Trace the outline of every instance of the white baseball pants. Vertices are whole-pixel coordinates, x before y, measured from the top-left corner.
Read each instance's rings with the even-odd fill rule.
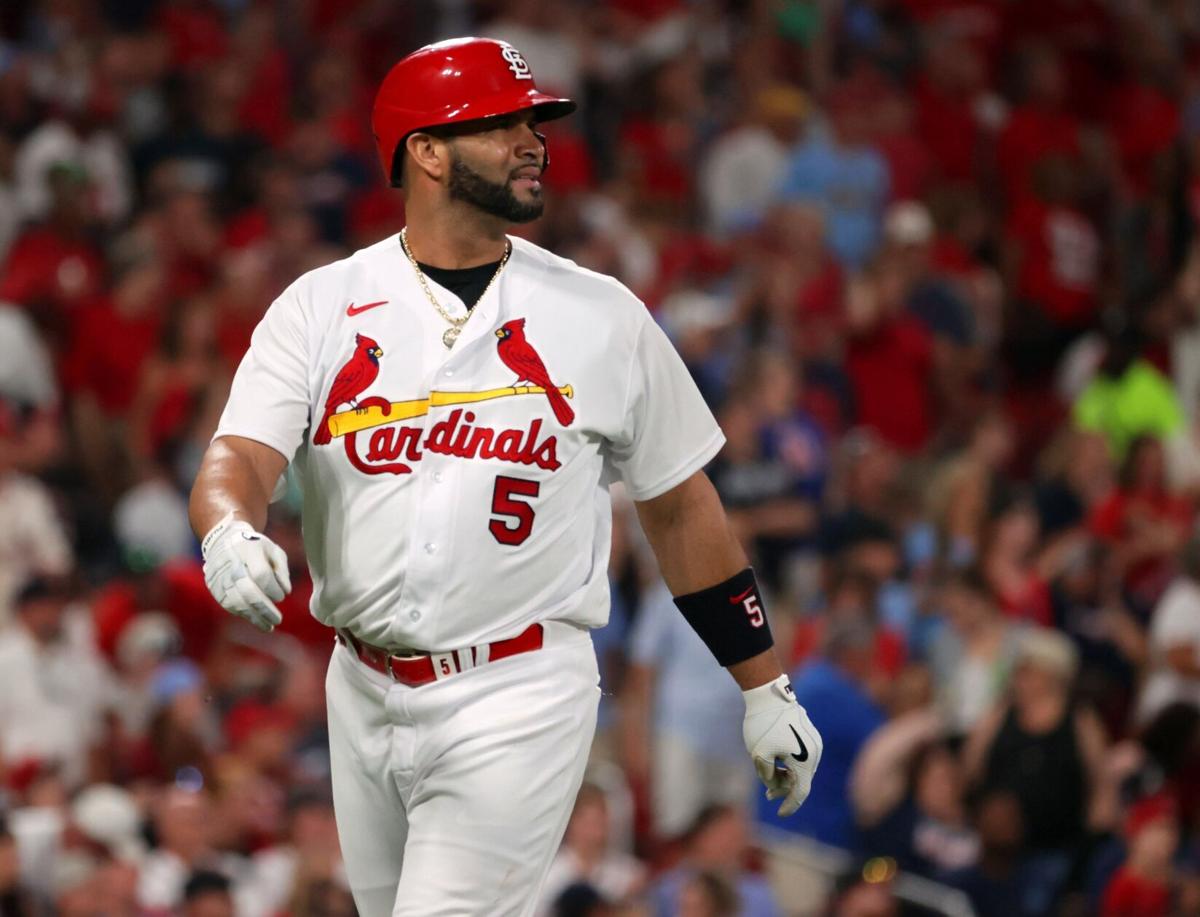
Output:
[[[487,664],[417,688],[404,686],[362,664],[340,641],[335,647],[326,681],[334,805],[345,868],[361,917],[521,917],[532,914],[546,873],[561,840],[582,778],[595,728],[600,689],[595,653],[587,630],[558,622],[546,622],[543,648]]]

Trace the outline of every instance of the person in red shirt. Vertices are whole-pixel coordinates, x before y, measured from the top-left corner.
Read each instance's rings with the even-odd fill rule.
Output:
[[[900,266],[883,260],[877,263],[864,278],[850,284],[846,304],[849,335],[846,348],[845,366],[853,388],[858,423],[878,432],[883,439],[904,453],[914,454],[925,446],[934,429],[931,392],[933,383],[933,342],[930,334],[923,324],[904,310],[904,285]]]
[[[1102,901],[1101,917],[1166,917],[1171,913],[1172,885],[1174,871],[1172,861],[1179,843],[1180,827],[1174,801],[1169,796],[1155,795],[1143,799],[1132,806],[1126,820],[1125,833],[1129,856],[1106,887]]]
[[[917,129],[917,113],[913,98],[907,93],[883,89],[872,111],[875,122],[876,146],[887,162],[889,177],[889,192],[892,202],[925,197],[935,171],[931,150],[923,135]]]
[[[1006,231],[1009,286],[1021,302],[1039,312],[1041,317],[1062,331],[1074,332],[1090,324],[1097,307],[1097,292],[1100,280],[1100,235],[1078,205],[1079,189],[1075,177],[1076,164],[1065,155],[1049,155],[1032,167],[1034,193],[1015,205]]]
[[[136,260],[120,268],[111,294],[95,298],[80,310],[72,326],[71,343],[62,362],[61,372],[68,392],[74,399],[91,398],[107,420],[116,420],[126,413],[133,401],[143,363],[157,346],[166,308],[166,271],[157,259],[150,257]]]
[[[1125,192],[1132,198],[1144,199],[1154,191],[1166,156],[1170,153],[1181,136],[1181,112],[1170,86],[1170,59],[1173,53],[1154,32],[1147,22],[1131,16],[1130,27],[1132,31],[1120,45],[1127,75],[1113,86],[1107,96],[1104,113],[1107,128],[1118,157]]]
[[[975,111],[976,99],[983,86],[984,66],[979,54],[971,44],[952,34],[936,32],[929,35],[929,44],[924,55],[922,71],[915,81],[916,131],[923,140],[932,158],[935,177],[941,181],[972,182],[976,178],[979,161],[981,130]]]
[[[1147,612],[1154,606],[1173,574],[1173,561],[1186,539],[1193,516],[1192,507],[1167,489],[1163,443],[1151,436],[1144,435],[1133,440],[1121,471],[1119,485],[1108,497],[1093,508],[1089,520],[1090,531],[1114,549],[1112,557],[1113,567],[1121,574],[1130,599],[1138,608]]]
[[[51,211],[43,223],[30,227],[14,241],[0,270],[0,300],[17,304],[29,310],[33,319],[53,337],[61,336],[71,315],[81,304],[101,291],[105,275],[104,260],[92,237],[96,216],[87,175],[76,166],[58,164],[49,169],[48,183],[52,196]]]
[[[294,92],[295,75],[293,65],[281,42],[279,15],[271,5],[255,4],[245,9],[234,26],[231,44],[232,55],[247,74],[247,87],[239,105],[239,121],[246,131],[257,135],[275,148],[285,141],[291,126],[291,101]]]
[[[216,346],[215,319],[211,305],[206,300],[198,299],[176,307],[163,325],[156,352],[148,356],[141,367],[135,396],[127,413],[126,436],[130,450],[146,471],[157,464],[178,480],[187,480],[192,473],[194,457],[203,452],[215,429],[228,392],[231,376]]]
[[[84,468],[96,493],[114,501],[121,488],[130,484],[133,459],[131,444],[125,430],[125,416],[133,402],[144,363],[157,347],[166,307],[166,273],[157,258],[141,258],[122,267],[111,295],[100,297],[81,310],[71,325],[70,345],[59,369],[69,398],[70,417]]]
[[[1070,109],[1087,120],[1100,116],[1105,108],[1105,91],[1111,78],[1111,49],[1117,44],[1115,8],[1103,0],[1040,0],[1036,3],[1007,4],[1004,13],[1004,41],[1007,48],[1019,47],[1030,41],[1046,41],[1053,45],[1063,60]]]
[[[660,65],[651,78],[653,106],[645,115],[631,119],[622,127],[621,136],[626,180],[633,184],[643,201],[674,207],[684,207],[694,192],[697,160],[698,126],[708,116],[708,106],[702,90],[702,74],[697,60],[686,54]]]
[[[1005,202],[1013,207],[1033,193],[1033,171],[1036,164],[1046,156],[1057,153],[1073,159],[1079,154],[1079,122],[1065,107],[1066,86],[1062,65],[1056,52],[1049,45],[1035,44],[1028,48],[1023,68],[1025,100],[1014,108],[999,138],[996,154]]]

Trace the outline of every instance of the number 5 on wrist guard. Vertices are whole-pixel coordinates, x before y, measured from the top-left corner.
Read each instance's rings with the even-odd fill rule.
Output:
[[[705,643],[721,665],[727,667],[749,659],[771,648],[773,641],[752,568],[748,567],[726,581],[700,591],[675,597],[674,601],[688,622]]]

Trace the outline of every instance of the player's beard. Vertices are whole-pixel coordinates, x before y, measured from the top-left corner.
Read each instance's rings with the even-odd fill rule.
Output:
[[[448,189],[451,199],[461,200],[505,221],[518,224],[530,222],[540,217],[544,208],[544,201],[539,197],[526,204],[517,199],[508,182],[501,184],[492,182],[466,164],[461,158],[455,156],[452,161]]]

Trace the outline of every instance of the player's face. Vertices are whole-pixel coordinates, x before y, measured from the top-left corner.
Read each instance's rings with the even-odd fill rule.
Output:
[[[513,223],[529,222],[541,216],[544,206],[540,176],[544,166],[545,147],[535,131],[532,112],[524,112],[496,119],[492,128],[455,138],[450,147],[452,160],[448,186],[450,197],[471,204],[487,213]]]

